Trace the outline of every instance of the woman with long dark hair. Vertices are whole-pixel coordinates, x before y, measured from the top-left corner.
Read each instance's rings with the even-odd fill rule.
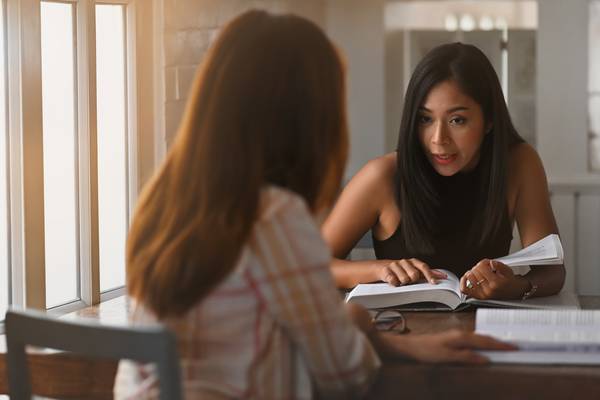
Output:
[[[381,362],[376,352],[430,362],[485,362],[472,348],[510,348],[491,339],[466,332],[400,336],[375,331],[364,308],[343,306],[329,270],[331,256],[319,232],[314,216],[331,206],[338,191],[347,152],[347,138],[343,65],[334,47],[317,25],[292,15],[276,16],[252,10],[228,23],[209,52],[192,87],[183,123],[162,167],[143,192],[134,215],[127,243],[127,289],[134,302],[132,317],[135,323],[160,321],[175,333],[182,367],[183,390],[187,399],[255,398],[262,399],[356,398],[366,392]],[[114,389],[117,398],[156,398],[156,378],[151,367],[121,362]]]
[[[393,285],[408,284],[424,279],[433,283],[446,275],[433,268],[449,269],[461,277],[461,289],[472,297],[513,299],[556,294],[563,285],[565,272],[563,265],[534,267],[524,276],[514,274],[512,269],[499,262],[489,260],[508,254],[511,241],[513,224],[517,223],[522,244],[526,246],[552,233],[558,233],[551,207],[544,169],[537,153],[519,135],[512,124],[497,75],[486,57],[476,46],[454,43],[439,46],[428,53],[415,69],[406,92],[397,151],[370,161],[347,185],[321,230],[336,256],[332,268],[338,287],[351,287],[362,282],[385,281]],[[355,244],[370,228],[377,261],[342,261]]]

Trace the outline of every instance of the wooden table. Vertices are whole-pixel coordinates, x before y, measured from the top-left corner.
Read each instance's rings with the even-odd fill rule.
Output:
[[[600,399],[600,367],[512,365],[494,365],[473,367],[456,365],[428,365],[397,360],[386,361],[370,394],[370,399],[476,399],[483,398],[487,400],[502,399]],[[29,359],[34,392],[42,396],[70,399],[112,399],[112,389],[117,363],[113,361],[94,361],[60,353],[48,354],[29,354]],[[454,328],[466,330],[474,330],[474,311],[456,313],[428,312],[405,313],[411,334],[438,332]],[[126,301],[122,297],[69,315],[64,318],[92,318],[108,323],[126,323]],[[7,393],[7,387],[4,357],[4,344],[1,340],[0,351],[0,393]],[[600,309],[600,297],[579,297],[583,309]]]
[[[433,399],[484,399],[488,400],[503,399],[545,400],[550,399],[600,399],[600,366],[553,366],[497,364],[485,366],[431,365],[397,361],[386,362],[368,398],[375,399],[385,399],[400,398],[426,400]],[[416,312],[404,313],[411,334],[440,332],[452,328],[472,331],[474,327],[474,311],[452,313]],[[593,296],[579,296],[582,309],[600,309],[600,297]]]

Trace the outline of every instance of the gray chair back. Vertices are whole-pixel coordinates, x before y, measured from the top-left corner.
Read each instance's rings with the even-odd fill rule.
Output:
[[[372,237],[371,230],[368,230],[359,241],[355,244],[354,249],[372,249],[373,247],[373,241]]]
[[[5,323],[7,350],[7,360],[10,400],[30,400],[32,395],[25,349],[27,345],[66,351],[96,358],[127,359],[145,363],[154,363],[157,367],[161,400],[182,400],[180,376],[180,368],[175,339],[171,333],[162,327],[119,327],[102,325],[85,321],[64,321],[38,311],[9,310],[6,314]]]

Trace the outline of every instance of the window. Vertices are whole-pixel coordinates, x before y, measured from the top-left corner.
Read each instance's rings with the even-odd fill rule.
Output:
[[[100,283],[100,290],[104,291],[125,285],[125,245],[127,225],[127,130],[126,107],[127,101],[125,57],[126,51],[124,6],[119,5],[96,5],[96,53],[98,129],[98,180]]]
[[[45,262],[46,290],[46,307],[52,307],[79,299],[78,285],[77,209],[76,160],[76,103],[75,46],[74,35],[75,31],[74,4],[43,1],[41,5],[41,40],[42,86],[43,142]]]
[[[46,0],[41,2],[41,61],[42,85],[45,265],[46,308],[52,308],[82,299],[80,280],[99,275],[89,288],[103,292],[122,287],[125,279],[124,252],[127,224],[127,150],[126,25],[124,4],[88,3],[87,10],[81,2],[59,2]],[[96,120],[96,127],[77,126],[82,114],[80,108],[86,106],[90,125]],[[77,12],[81,21],[78,27],[88,33],[90,26],[95,26],[95,32],[85,42],[82,32],[77,31]],[[90,240],[96,240],[97,251],[86,252],[78,246],[86,246]],[[92,191],[87,195],[80,192],[79,183],[89,182]],[[86,59],[80,54],[90,53],[95,46],[95,55]],[[78,95],[95,97],[95,101],[80,99]],[[81,93],[78,85],[87,86],[89,92]],[[80,221],[83,226],[89,225],[89,234],[86,238],[86,229],[80,229]],[[78,180],[78,174],[86,175],[84,181]],[[76,44],[81,46],[87,44],[87,49],[77,49]]]
[[[137,183],[136,144],[137,92],[152,93],[152,88],[138,89],[134,76],[137,63],[135,35],[139,28],[147,33],[154,26],[138,17],[140,10],[152,17],[151,2],[141,0],[0,0],[0,53],[0,321],[8,304],[66,312],[124,293],[125,275],[125,246],[130,206],[135,200],[137,189],[130,189],[131,183]],[[154,105],[150,99],[143,106],[151,109]],[[145,57],[153,56],[144,50],[139,52]]]

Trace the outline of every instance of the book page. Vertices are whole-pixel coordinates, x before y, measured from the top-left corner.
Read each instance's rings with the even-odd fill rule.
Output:
[[[560,350],[573,351],[577,350],[584,351],[600,351],[600,310],[513,310],[491,309],[478,309],[476,316],[476,332],[492,336],[501,340],[518,344],[521,350]]]
[[[508,266],[541,265],[562,264],[564,255],[561,243],[558,235],[552,234],[529,246],[521,250],[509,255],[495,259],[495,260],[503,263]]]
[[[455,274],[450,271],[443,269],[434,269],[437,271],[445,273],[448,277],[445,279],[437,279],[438,282],[437,285],[429,285],[435,288],[443,287],[445,289],[451,290],[457,294],[460,298],[464,300],[464,296],[460,290],[460,280]]]
[[[449,290],[455,292],[459,297],[461,296],[459,280],[452,272],[441,269],[437,269],[445,274],[449,277],[446,279],[438,279],[438,284],[431,284],[427,282],[398,286],[393,286],[387,283],[363,284],[358,285],[348,294],[352,297],[359,296],[411,292],[435,289]]]
[[[488,358],[493,363],[526,364],[536,364],[547,365],[551,364],[562,365],[600,365],[600,354],[593,352],[586,353],[578,351],[574,352],[562,351],[479,351],[479,353]]]
[[[405,307],[413,304],[415,309],[420,308],[416,305],[422,304],[424,309],[429,309],[435,305],[436,309],[455,309],[463,304],[464,298],[459,289],[459,280],[451,271],[439,270],[447,274],[448,279],[437,279],[438,284],[431,284],[423,280],[423,283],[419,283],[400,286],[395,287],[387,283],[365,284],[359,284],[352,291],[346,295],[345,301],[360,304],[369,309],[373,309],[393,307]]]

